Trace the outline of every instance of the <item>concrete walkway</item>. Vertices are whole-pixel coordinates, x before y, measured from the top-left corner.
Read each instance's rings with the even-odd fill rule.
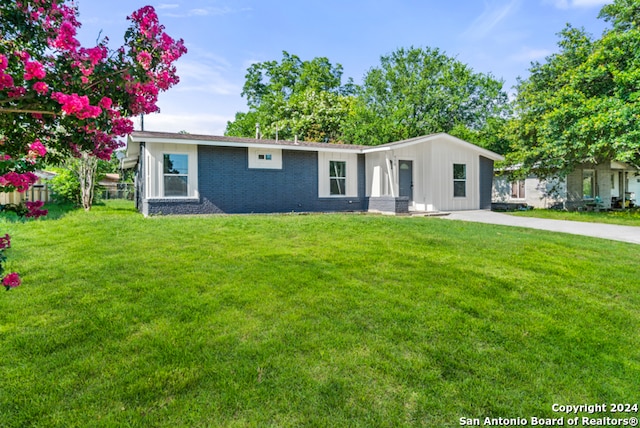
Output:
[[[632,243],[640,244],[640,227],[595,223],[559,220],[543,219],[528,217],[523,217],[485,210],[475,210],[473,211],[461,211],[453,212],[440,218],[447,219],[522,227],[552,231],[587,236]]]

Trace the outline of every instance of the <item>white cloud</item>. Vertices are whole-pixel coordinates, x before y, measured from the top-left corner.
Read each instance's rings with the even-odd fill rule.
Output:
[[[506,2],[498,3],[494,0],[489,3],[485,2],[485,6],[484,10],[463,33],[463,36],[466,36],[476,38],[481,38],[487,36],[491,31],[514,11],[515,11],[522,0],[510,0]]]
[[[240,85],[234,82],[228,77],[227,66],[219,64],[212,64],[201,59],[197,62],[184,60],[179,62],[177,66],[177,73],[181,81],[173,90],[180,92],[193,92],[205,94],[224,95],[233,95],[240,94],[242,89]]]
[[[559,9],[585,8],[596,7],[602,6],[608,3],[611,3],[612,0],[544,0],[544,4],[550,4]]]
[[[236,13],[246,12],[252,10],[251,8],[247,8],[235,9],[226,6],[224,7],[213,7],[199,8],[191,9],[185,12],[179,13],[167,13],[166,16],[174,18],[184,18],[198,16],[202,17],[205,16],[221,16]]]
[[[543,59],[552,54],[552,51],[545,49],[538,49],[526,47],[522,47],[519,52],[515,54],[510,56],[510,59],[517,62],[524,62],[529,63]]]
[[[157,9],[161,10],[164,9],[174,9],[179,8],[179,4],[162,4],[158,5]]]

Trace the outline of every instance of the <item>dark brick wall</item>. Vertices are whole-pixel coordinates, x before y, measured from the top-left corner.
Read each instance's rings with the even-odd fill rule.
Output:
[[[248,169],[248,148],[198,146],[198,181],[200,200],[188,200],[156,199],[147,201],[142,211],[146,214],[190,214],[213,213],[266,213],[291,212],[362,211],[366,210],[365,186],[366,188],[364,155],[358,155],[358,197],[336,198],[318,198],[318,161],[317,152],[305,151],[282,150],[283,166],[282,170]]]

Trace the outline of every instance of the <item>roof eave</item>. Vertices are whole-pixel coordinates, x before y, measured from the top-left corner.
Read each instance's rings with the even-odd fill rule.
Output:
[[[300,142],[250,139],[233,137],[229,138],[213,136],[182,134],[160,133],[142,132],[138,131],[130,135],[130,141],[135,142],[181,144],[232,147],[244,147],[268,149],[275,149],[310,151],[354,153],[362,153],[362,146],[339,145],[330,143]]]

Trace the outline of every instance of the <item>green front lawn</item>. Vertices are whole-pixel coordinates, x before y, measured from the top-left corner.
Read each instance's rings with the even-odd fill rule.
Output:
[[[512,215],[530,217],[587,222],[615,224],[631,226],[640,226],[640,210],[613,211],[607,212],[583,212],[571,211],[573,212],[543,209],[536,209],[528,211],[520,211],[507,213]]]
[[[531,230],[427,218],[402,218],[367,215],[287,215],[142,218],[129,204],[109,204],[89,212],[60,213],[57,219],[25,222],[0,221],[0,226],[14,236],[8,268],[22,273],[23,286],[0,295],[0,426],[5,427],[269,427],[395,427],[399,426],[456,427],[461,417],[561,417],[550,409],[553,403],[573,404],[639,401],[640,374],[640,288],[637,245]]]

